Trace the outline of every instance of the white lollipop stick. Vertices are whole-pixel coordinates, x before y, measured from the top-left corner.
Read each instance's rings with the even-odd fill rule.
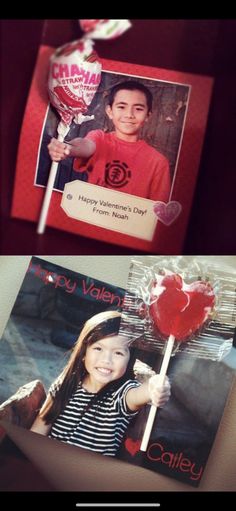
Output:
[[[140,448],[141,451],[146,451],[151,433],[155,417],[157,411],[157,407],[153,404],[150,409],[149,415],[147,421]],[[175,337],[172,335],[170,335],[166,345],[166,347],[162,364],[160,372],[161,380],[161,384],[163,385],[167,371],[172,351],[174,345]]]
[[[46,190],[44,197],[43,204],[41,209],[39,221],[37,229],[37,234],[43,234],[45,229],[47,217],[49,209],[52,194],[56,176],[59,162],[55,162],[53,161],[51,166],[48,180]],[[62,143],[71,126],[64,124],[61,120],[57,129],[58,135],[57,139]]]

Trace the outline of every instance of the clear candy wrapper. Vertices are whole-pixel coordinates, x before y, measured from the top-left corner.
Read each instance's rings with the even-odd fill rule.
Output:
[[[170,335],[175,338],[171,356],[183,353],[196,357],[219,361],[227,356],[232,347],[235,328],[236,306],[236,271],[225,265],[222,258],[222,265],[216,265],[211,257],[206,259],[179,256],[173,257],[152,256],[144,258],[138,257],[132,261],[128,281],[120,330],[122,335],[129,337],[132,344],[142,349],[153,351],[163,354]]]

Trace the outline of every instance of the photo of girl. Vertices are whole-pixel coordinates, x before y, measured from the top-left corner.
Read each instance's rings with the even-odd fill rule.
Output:
[[[121,312],[108,310],[91,317],[85,324],[73,349],[69,360],[61,374],[50,387],[48,395],[31,428],[35,432],[71,444],[109,456],[115,456],[128,426],[131,421],[142,407],[151,401],[157,407],[163,407],[170,397],[170,384],[167,376],[162,386],[159,375],[154,375],[147,381],[141,384],[136,380],[131,378],[131,370],[129,366],[130,352],[129,341],[118,334],[121,317]]]

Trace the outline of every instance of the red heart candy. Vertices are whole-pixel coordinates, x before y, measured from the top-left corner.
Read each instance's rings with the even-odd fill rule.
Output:
[[[171,274],[163,276],[159,279],[161,286],[163,286],[167,288],[172,287],[179,289],[181,289],[183,284],[183,281],[181,276],[177,274]]]
[[[166,337],[172,334],[177,340],[182,342],[187,340],[190,336],[204,324],[215,302],[215,297],[212,288],[209,283],[201,281],[197,281],[187,286],[182,280],[180,276],[173,274],[158,279],[153,288],[151,294],[151,298],[153,302],[150,306],[150,314],[155,326],[162,335]]]
[[[141,440],[133,440],[133,439],[128,437],[125,441],[125,447],[128,452],[133,456],[139,451],[141,444]]]

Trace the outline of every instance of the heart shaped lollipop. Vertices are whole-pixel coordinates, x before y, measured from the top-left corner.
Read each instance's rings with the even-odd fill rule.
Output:
[[[196,331],[204,324],[215,302],[215,296],[212,288],[209,282],[200,281],[196,281],[188,285],[183,280],[180,275],[172,274],[158,278],[154,283],[151,293],[151,299],[152,303],[149,309],[150,315],[158,331],[165,337],[173,335],[177,341],[184,342]]]
[[[150,293],[150,300],[149,313],[155,328],[160,335],[168,340],[166,346],[160,373],[163,383],[168,367],[175,339],[179,342],[183,342],[189,339],[193,333],[200,329],[206,321],[215,303],[215,297],[213,289],[209,282],[199,280],[187,285],[180,275],[168,272],[169,274],[157,276]],[[146,451],[157,409],[152,404],[149,414],[141,445],[140,450]]]

